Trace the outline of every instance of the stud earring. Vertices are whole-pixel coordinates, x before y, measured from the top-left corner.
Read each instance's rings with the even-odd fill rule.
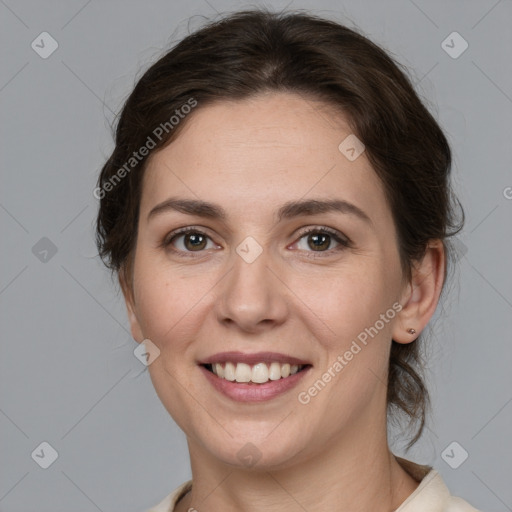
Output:
[[[416,334],[416,330],[412,328],[408,328],[410,329],[407,329],[407,332],[412,335]]]

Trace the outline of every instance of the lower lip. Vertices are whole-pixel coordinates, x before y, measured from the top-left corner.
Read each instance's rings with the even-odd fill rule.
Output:
[[[229,381],[225,379],[217,377],[214,373],[208,370],[203,366],[199,366],[205,376],[215,389],[233,400],[241,402],[258,402],[270,400],[282,394],[296,386],[308,371],[312,367],[308,367],[301,371],[288,377],[273,381],[269,381],[263,384],[245,383],[240,383]]]

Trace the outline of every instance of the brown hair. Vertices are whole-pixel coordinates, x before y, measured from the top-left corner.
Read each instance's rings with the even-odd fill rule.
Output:
[[[209,24],[185,38],[156,62],[143,74],[125,103],[117,123],[113,153],[103,167],[98,182],[100,203],[97,221],[97,245],[103,261],[114,272],[121,272],[126,282],[131,283],[131,265],[136,239],[143,172],[149,156],[174,140],[193,114],[174,125],[168,120],[184,111],[183,106],[195,100],[199,108],[215,101],[246,99],[258,93],[277,91],[296,93],[324,102],[334,110],[343,112],[353,131],[366,147],[366,155],[383,184],[398,233],[400,258],[405,280],[411,278],[411,264],[423,257],[429,240],[441,239],[447,249],[446,238],[462,229],[463,219],[458,225],[453,214],[454,199],[450,186],[451,151],[443,132],[415,92],[406,74],[386,52],[359,33],[335,22],[301,12],[275,13],[262,9],[235,13]],[[408,447],[418,440],[424,428],[429,396],[421,376],[420,339],[408,344],[392,343],[389,365],[387,401],[389,410],[404,412],[411,425],[420,423]],[[131,169],[126,164],[137,150],[148,144],[149,136],[154,144],[148,155],[131,162]],[[159,136],[155,137],[155,129],[166,127]]]

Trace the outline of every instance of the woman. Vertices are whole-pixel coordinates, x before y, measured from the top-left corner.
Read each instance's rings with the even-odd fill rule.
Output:
[[[366,38],[339,24],[306,14],[276,14],[260,10],[235,13],[188,36],[145,73],[126,102],[117,125],[115,148],[99,178],[97,195],[101,200],[97,226],[98,249],[108,266],[119,275],[134,339],[141,344],[158,397],[187,436],[193,478],[167,497],[152,511],[270,511],[321,510],[475,511],[467,502],[450,495],[440,476],[432,469],[394,456],[388,447],[387,422],[401,413],[417,428],[410,445],[420,438],[429,397],[419,374],[420,335],[435,311],[444,284],[448,260],[447,238],[462,227],[455,219],[449,179],[451,155],[446,138],[392,58]]]

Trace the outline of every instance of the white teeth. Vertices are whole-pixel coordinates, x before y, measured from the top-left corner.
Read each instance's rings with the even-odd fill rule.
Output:
[[[302,365],[291,365],[288,363],[281,364],[277,362],[273,362],[269,365],[262,362],[252,366],[245,363],[238,363],[226,362],[224,365],[220,363],[215,363],[211,365],[212,372],[219,377],[232,382],[247,383],[251,382],[259,384],[265,383],[270,380],[273,381],[288,377],[297,373],[302,367]]]
[[[269,379],[269,371],[267,365],[264,363],[257,363],[252,369],[251,381],[255,383],[266,383]]]
[[[237,382],[242,383],[246,383],[251,381],[252,371],[251,373],[251,368],[248,364],[242,363],[238,363],[236,367],[235,374],[235,378]]]
[[[269,369],[269,379],[272,380],[279,380],[281,377],[281,366],[280,364],[276,362],[272,362]]]
[[[222,378],[224,377],[224,370],[221,364],[218,363],[213,365],[214,373],[218,376]]]
[[[235,367],[233,363],[228,362],[225,364],[224,371],[224,378],[229,381],[234,381],[235,379]]]

